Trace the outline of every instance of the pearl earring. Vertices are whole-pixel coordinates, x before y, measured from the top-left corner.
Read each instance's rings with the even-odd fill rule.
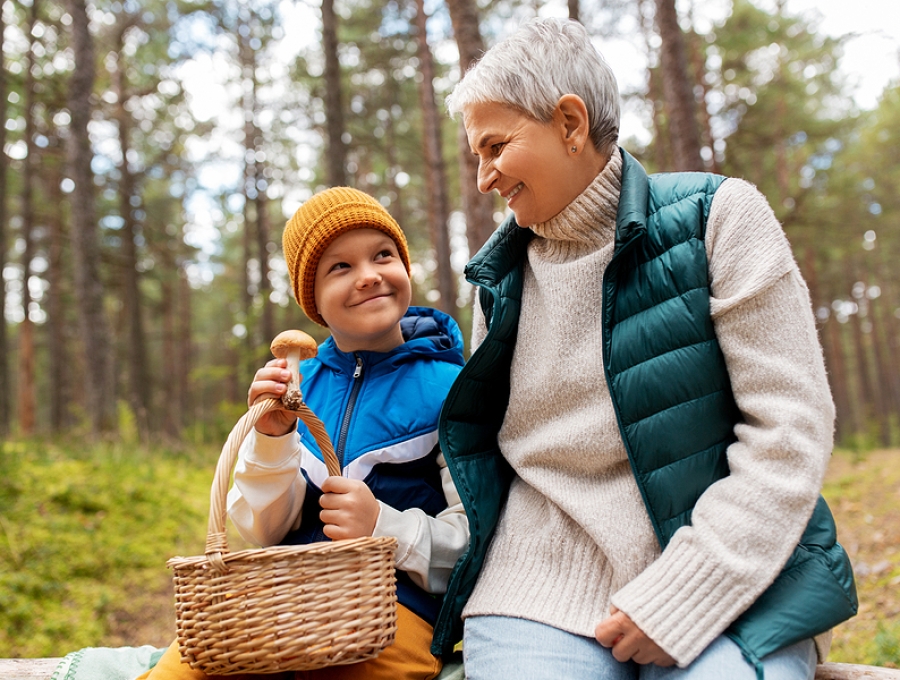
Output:
[[[578,152],[577,151],[577,147],[576,146],[572,146],[571,148],[571,152],[574,153]]]

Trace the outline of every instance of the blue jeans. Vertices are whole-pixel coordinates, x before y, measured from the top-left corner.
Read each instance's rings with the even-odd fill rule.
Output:
[[[656,666],[616,661],[609,650],[592,638],[575,635],[541,623],[515,618],[496,616],[479,616],[466,619],[463,650],[467,680],[756,680],[755,668],[745,660],[736,644],[724,636],[719,636],[686,668]],[[765,680],[813,680],[817,659],[814,643],[810,638],[763,658]]]

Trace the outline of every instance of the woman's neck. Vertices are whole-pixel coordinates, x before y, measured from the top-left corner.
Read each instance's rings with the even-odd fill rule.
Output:
[[[616,150],[600,171],[577,197],[557,215],[546,222],[533,225],[531,228],[538,237],[554,241],[578,242],[590,246],[598,247],[608,242],[614,237],[616,216],[621,186],[621,175],[622,165],[621,156]]]

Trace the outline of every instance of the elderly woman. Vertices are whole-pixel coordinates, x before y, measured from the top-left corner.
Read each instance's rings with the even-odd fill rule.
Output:
[[[813,678],[816,661],[827,653],[830,629],[857,610],[852,573],[819,490],[832,446],[834,412],[808,294],[785,236],[764,197],[748,182],[698,173],[650,175],[617,144],[619,113],[616,80],[580,25],[569,20],[535,20],[484,54],[447,99],[452,114],[461,114],[471,150],[479,159],[478,187],[506,199],[512,214],[468,265],[466,275],[479,289],[472,356],[451,391],[442,414],[441,443],[470,519],[471,548],[455,567],[432,650],[445,653],[462,634],[467,677],[474,680],[687,678],[717,680]]]

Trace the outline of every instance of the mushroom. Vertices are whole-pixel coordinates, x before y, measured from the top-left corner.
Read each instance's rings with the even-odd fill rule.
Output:
[[[286,409],[297,410],[303,402],[300,387],[299,365],[301,361],[316,356],[317,352],[317,346],[315,340],[305,332],[298,330],[286,330],[276,336],[269,347],[274,357],[287,359],[287,368],[291,376],[285,393],[282,397],[282,402]]]

